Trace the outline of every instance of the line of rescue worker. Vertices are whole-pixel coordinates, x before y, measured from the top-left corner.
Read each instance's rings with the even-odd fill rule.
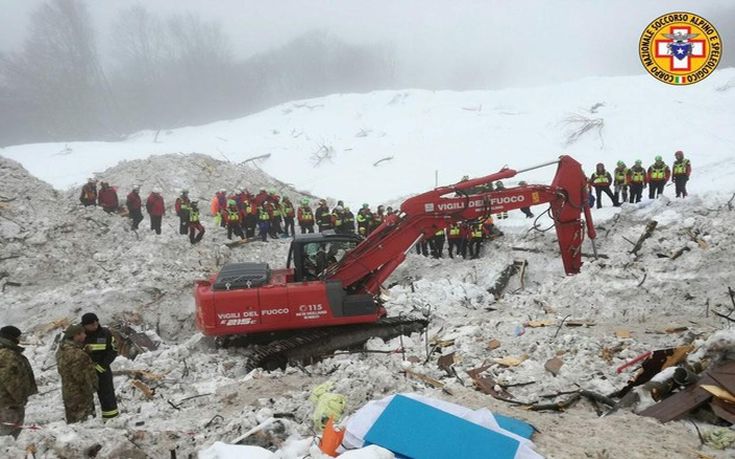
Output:
[[[331,210],[325,200],[319,200],[315,209],[309,200],[304,198],[297,206],[286,196],[280,197],[275,190],[260,189],[256,195],[251,193],[244,187],[229,193],[221,188],[210,201],[209,214],[214,217],[215,224],[226,229],[228,240],[237,237],[243,240],[258,237],[261,241],[294,236],[297,223],[302,234],[332,230],[339,233],[356,233],[366,236],[394,212],[392,208],[380,205],[374,212],[364,203],[355,215],[341,200]],[[691,174],[691,164],[681,151],[677,151],[671,168],[658,155],[655,162],[645,170],[640,159],[629,169],[623,161],[619,161],[612,174],[606,170],[603,163],[599,163],[589,180],[590,194],[590,206],[602,207],[602,194],[607,195],[616,207],[624,202],[637,203],[641,201],[644,188],[648,187],[650,200],[663,195],[665,185],[670,179],[675,185],[677,198],[687,196],[686,184]],[[178,231],[195,244],[203,238],[205,231],[198,201],[189,199],[188,190],[184,189],[175,200],[174,209],[179,220]],[[117,190],[102,180],[98,191],[96,181],[91,177],[81,190],[80,201],[85,206],[98,205],[110,214],[119,210]],[[145,202],[145,208],[149,216],[151,230],[161,235],[161,223],[166,211],[160,188],[153,188]],[[462,236],[455,239],[465,241],[460,245],[453,244],[447,227],[445,236],[451,248],[464,255],[476,256],[478,244],[469,243],[480,230],[468,229],[467,224],[459,226]],[[126,200],[128,215],[132,222],[132,229],[136,230],[143,219],[140,186],[134,186]],[[465,191],[472,194],[505,189],[503,183],[499,181]],[[417,246],[418,253],[429,254],[429,240]],[[443,244],[436,242],[431,252],[441,254]],[[535,217],[528,206],[520,209],[529,218]],[[507,212],[494,214],[497,219],[509,218]],[[519,187],[527,186],[526,182],[520,181]],[[461,181],[470,179],[466,175]]]
[[[612,175],[605,168],[603,163],[597,163],[595,172],[589,178],[589,186],[595,190],[595,196],[590,192],[590,202],[592,207],[594,200],[597,208],[602,208],[602,193],[606,194],[615,206],[620,206],[623,202],[636,203],[641,201],[644,188],[649,187],[648,199],[656,199],[663,195],[666,183],[670,180],[675,186],[676,197],[684,198],[688,196],[686,186],[691,174],[691,164],[682,151],[676,151],[674,155],[674,161],[670,169],[661,156],[656,156],[653,164],[646,169],[642,165],[642,160],[636,160],[633,166],[628,168],[624,161],[618,161]]]
[[[56,351],[57,367],[61,382],[61,391],[67,424],[84,421],[89,416],[95,417],[94,395],[96,393],[100,403],[102,419],[110,419],[119,415],[110,366],[117,356],[115,341],[110,330],[100,325],[97,316],[93,313],[87,313],[82,316],[81,323],[69,326],[65,331]],[[24,348],[20,346],[22,331],[15,326],[9,325],[0,328],[0,436],[11,435],[17,438],[23,428],[35,427],[25,425],[25,409],[29,397],[38,393],[35,377],[29,361],[23,354]]]

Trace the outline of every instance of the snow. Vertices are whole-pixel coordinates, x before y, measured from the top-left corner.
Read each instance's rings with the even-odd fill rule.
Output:
[[[140,133],[123,142],[71,142],[69,154],[57,155],[66,144],[24,145],[0,150],[0,322],[16,324],[25,332],[26,353],[36,373],[40,394],[30,399],[25,422],[41,428],[24,430],[17,442],[9,437],[0,437],[0,456],[23,457],[26,445],[35,443],[38,458],[85,457],[89,448],[100,445],[99,457],[169,457],[172,450],[180,456],[230,449],[226,444],[254,429],[247,446],[263,448],[281,458],[317,457],[309,396],[314,387],[330,380],[347,399],[346,416],[367,404],[395,393],[414,393],[451,402],[473,410],[484,408],[528,421],[540,431],[532,438],[537,452],[547,458],[620,457],[690,458],[700,446],[696,432],[686,421],[662,424],[624,409],[601,418],[583,401],[564,412],[535,413],[498,400],[475,390],[466,372],[504,357],[526,358],[517,366],[494,365],[485,372],[520,401],[561,400],[544,396],[579,387],[607,395],[625,385],[631,372],[617,373],[614,369],[645,351],[692,342],[697,349],[690,359],[719,359],[733,351],[735,337],[729,323],[712,312],[729,313],[735,233],[735,213],[725,204],[735,190],[732,132],[734,90],[717,90],[735,77],[732,69],[722,69],[700,84],[674,89],[641,77],[599,78],[546,88],[458,93],[417,91],[340,95],[283,105],[243,119],[159,133]],[[260,261],[283,266],[289,241],[254,242],[230,249],[222,231],[205,220],[206,238],[194,247],[174,232],[170,211],[164,219],[164,234],[155,237],[145,226],[133,233],[125,219],[77,204],[78,189],[58,191],[96,173],[120,187],[121,197],[133,183],[163,187],[168,206],[181,186],[203,200],[222,186],[274,187],[295,197],[328,195],[354,202],[388,201],[433,187],[434,169],[440,169],[440,183],[496,170],[506,163],[516,168],[545,161],[563,151],[590,167],[601,158],[645,159],[682,148],[695,164],[689,199],[675,200],[668,188],[663,199],[596,210],[598,261],[587,256],[580,275],[564,277],[553,232],[540,233],[517,210],[498,224],[507,235],[486,245],[480,260],[427,259],[412,252],[386,283],[388,313],[429,317],[428,339],[454,343],[427,356],[426,336],[418,334],[388,341],[370,340],[368,350],[404,349],[404,353],[339,353],[311,366],[270,372],[245,370],[248,348],[216,348],[193,328],[192,280],[206,276],[228,261]],[[104,323],[123,322],[161,342],[159,349],[113,363],[115,371],[139,369],[161,376],[149,382],[155,396],[148,401],[125,374],[114,376],[122,415],[104,424],[99,418],[71,426],[64,424],[58,374],[53,366],[53,342],[63,320],[73,321],[86,311],[96,311]],[[594,130],[567,147],[562,121],[570,112],[582,112],[598,102],[606,103],[591,116],[604,117],[603,148]],[[499,299],[487,292],[502,269],[518,257],[529,261],[522,289],[517,275]],[[314,168],[309,160],[318,142],[335,146],[335,160]],[[636,257],[628,252],[652,218],[659,224]],[[456,376],[437,368],[437,357],[456,351]],[[444,392],[405,375],[405,369],[442,381]],[[269,152],[273,156],[256,164],[226,163],[218,149],[233,162]],[[564,361],[557,377],[547,373],[543,364],[553,357]],[[522,178],[547,184],[552,170]],[[564,319],[590,322],[578,328],[561,325]],[[355,457],[378,457],[385,452],[359,451]],[[395,158],[373,168],[372,163],[389,155]],[[271,418],[279,418],[265,429],[256,429]],[[547,326],[532,327],[532,321],[549,321]],[[620,329],[630,332],[630,339],[615,334]],[[674,326],[688,328],[682,332],[666,332]],[[687,247],[675,261],[667,257]],[[488,345],[493,338],[501,343],[495,350]],[[210,155],[178,154],[192,150]]]
[[[735,167],[733,152],[735,91],[729,85],[735,78],[735,69],[721,69],[699,84],[673,88],[647,76],[588,78],[580,81],[535,88],[461,92],[412,90],[374,92],[366,94],[337,94],[321,98],[283,104],[244,118],[160,132],[142,131],[118,142],[77,142],[22,145],[1,149],[0,154],[20,162],[35,176],[61,189],[79,184],[124,159],[141,159],[153,154],[199,152],[237,163],[259,155],[271,155],[258,165],[270,175],[318,196],[331,196],[356,206],[368,200],[372,205],[433,188],[437,170],[440,184],[454,183],[464,175],[477,176],[494,172],[504,165],[517,169],[548,161],[562,153],[573,155],[590,173],[598,161],[604,161],[610,171],[619,158],[630,164],[640,158],[647,167],[659,153],[670,164],[674,151],[682,149],[692,161],[694,172],[692,186],[697,192],[733,190]],[[592,129],[570,145],[567,140],[575,127],[565,122],[572,114],[603,121],[602,130]],[[548,183],[554,168],[547,168],[518,177],[530,183]],[[313,156],[323,146],[332,150],[332,158],[315,167]],[[383,158],[393,158],[373,166]]]

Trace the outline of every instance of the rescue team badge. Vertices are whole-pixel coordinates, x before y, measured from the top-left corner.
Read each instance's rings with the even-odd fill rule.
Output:
[[[675,85],[687,85],[697,83],[711,74],[718,65],[722,52],[722,43],[718,31],[709,21],[697,15],[686,12],[671,12],[658,17],[649,24],[642,34],[639,43],[639,53],[642,64],[653,77],[665,83]]]

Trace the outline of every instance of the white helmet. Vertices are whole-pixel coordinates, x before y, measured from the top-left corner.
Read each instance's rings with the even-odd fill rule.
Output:
[[[160,194],[162,191],[160,187],[154,187],[152,190],[153,193]]]

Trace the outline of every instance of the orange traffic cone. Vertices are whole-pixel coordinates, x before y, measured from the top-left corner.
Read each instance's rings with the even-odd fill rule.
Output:
[[[333,417],[330,417],[325,425],[319,447],[322,452],[332,457],[337,457],[337,448],[341,445],[345,432],[339,429],[334,427]]]

